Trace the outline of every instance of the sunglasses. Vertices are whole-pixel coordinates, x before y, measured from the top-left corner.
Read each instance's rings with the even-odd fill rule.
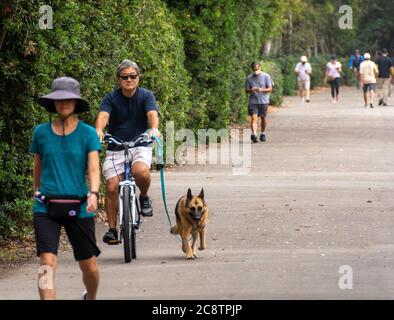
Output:
[[[132,80],[137,78],[138,76],[138,74],[133,74],[129,75],[123,75],[118,77],[121,78],[123,80],[128,80],[129,78],[132,79]]]

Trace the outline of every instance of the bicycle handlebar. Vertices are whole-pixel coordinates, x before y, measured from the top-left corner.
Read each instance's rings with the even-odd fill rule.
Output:
[[[106,132],[103,138],[103,142],[106,142],[110,144],[114,144],[118,146],[122,146],[124,149],[127,145],[128,148],[133,148],[143,146],[147,146],[153,143],[155,141],[152,139],[150,139],[148,134],[144,133],[138,136],[132,140],[128,142],[123,141],[120,139],[107,133]]]

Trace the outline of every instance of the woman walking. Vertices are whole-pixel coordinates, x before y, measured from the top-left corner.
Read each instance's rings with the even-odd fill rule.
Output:
[[[339,100],[339,88],[340,82],[339,84],[340,75],[342,71],[342,67],[341,63],[337,60],[335,55],[333,55],[332,57],[331,55],[331,60],[327,63],[326,68],[326,77],[328,81],[328,82],[331,86],[331,90],[332,100],[333,103],[337,103]]]
[[[61,227],[64,227],[73,250],[75,260],[79,262],[79,266],[83,275],[83,282],[87,290],[84,294],[84,299],[95,299],[99,281],[99,272],[95,258],[101,253],[96,244],[94,213],[97,209],[100,181],[99,154],[101,147],[98,137],[94,128],[79,120],[76,114],[90,110],[87,102],[81,98],[79,81],[69,77],[56,78],[52,83],[52,92],[39,98],[37,102],[49,112],[58,114],[54,121],[38,125],[35,129],[30,150],[34,155],[34,213],[33,221],[36,239],[37,255],[40,259],[40,269],[38,279],[39,294],[41,299],[56,299],[55,278],[57,263],[57,256]],[[89,179],[90,192],[88,192],[86,181],[86,174]]]

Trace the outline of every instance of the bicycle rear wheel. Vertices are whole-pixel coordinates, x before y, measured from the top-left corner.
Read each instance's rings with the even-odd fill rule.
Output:
[[[132,252],[133,248],[133,241],[132,221],[130,207],[130,187],[127,185],[124,186],[123,195],[122,205],[123,211],[123,234],[124,254],[124,258],[126,263],[131,262],[133,254]]]

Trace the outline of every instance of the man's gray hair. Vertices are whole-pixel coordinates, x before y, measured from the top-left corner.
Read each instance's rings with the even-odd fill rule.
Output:
[[[119,77],[123,69],[132,67],[133,68],[137,71],[138,74],[140,74],[140,71],[138,65],[134,61],[128,60],[123,60],[118,66],[116,72],[116,76]]]

